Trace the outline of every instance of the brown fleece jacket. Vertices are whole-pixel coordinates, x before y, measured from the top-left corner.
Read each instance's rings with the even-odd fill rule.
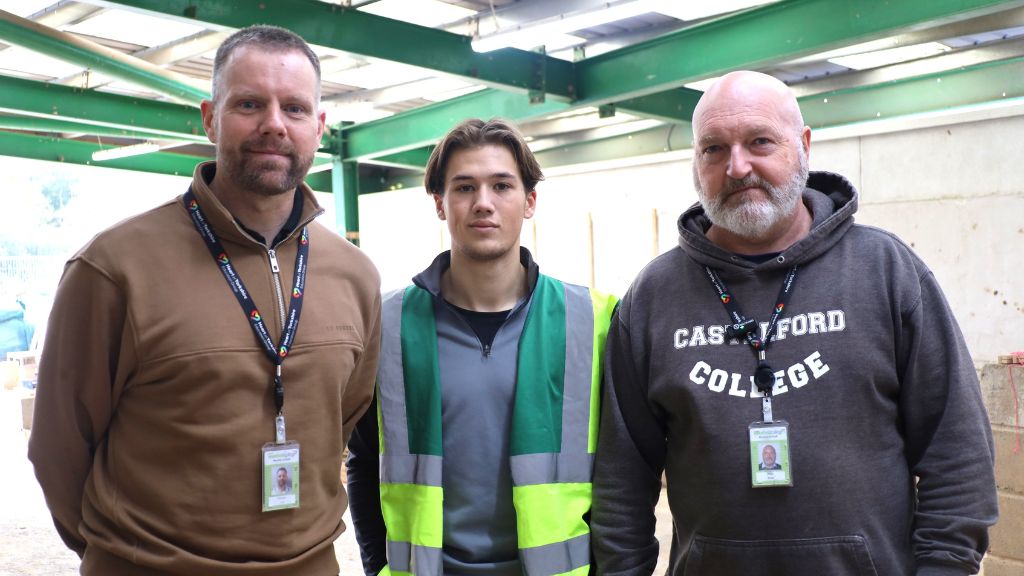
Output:
[[[291,293],[298,239],[303,225],[309,226],[310,250],[302,316],[292,349],[282,365],[288,438],[301,443],[301,508],[261,514],[261,445],[274,440],[273,366],[179,198],[101,232],[68,262],[57,292],[42,357],[29,455],[61,536],[83,558],[82,575],[325,575],[339,572],[332,543],[345,528],[341,518],[348,501],[339,480],[342,453],[354,425],[371,401],[379,348],[380,312],[379,275],[368,258],[352,245],[312,219],[323,211],[304,184],[301,224],[276,249],[286,307]],[[277,343],[282,329],[267,248],[248,237],[214,196],[201,175],[208,164],[197,166],[192,189]]]

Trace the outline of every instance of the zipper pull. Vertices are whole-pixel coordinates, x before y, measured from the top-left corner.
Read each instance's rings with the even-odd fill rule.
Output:
[[[484,346],[483,352],[485,357],[489,357],[491,352],[491,346],[492,345],[488,344]]]
[[[280,269],[278,263],[275,250],[269,248],[268,255],[271,267],[273,273],[279,273]]]

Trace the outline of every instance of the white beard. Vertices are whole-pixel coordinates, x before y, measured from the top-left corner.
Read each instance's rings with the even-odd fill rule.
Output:
[[[762,178],[753,174],[739,180],[729,178],[723,190],[712,199],[707,196],[700,182],[694,165],[694,185],[705,213],[712,224],[740,237],[753,240],[763,239],[782,220],[792,214],[802,195],[809,173],[807,156],[802,148],[798,148],[798,167],[789,180],[779,186],[775,186]],[[767,196],[766,200],[740,201],[738,205],[731,205],[733,201],[731,193],[747,187],[756,187],[764,190]]]

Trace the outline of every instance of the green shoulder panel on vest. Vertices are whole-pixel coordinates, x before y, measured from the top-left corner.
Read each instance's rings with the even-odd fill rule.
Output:
[[[441,394],[437,336],[432,294],[414,285],[405,290],[402,303],[400,332],[405,390],[410,453],[442,456]]]
[[[559,281],[541,274],[536,285],[519,344],[517,378],[513,412],[513,431],[510,446],[510,455],[541,453],[558,453],[561,449],[566,340],[566,306],[564,285]]]

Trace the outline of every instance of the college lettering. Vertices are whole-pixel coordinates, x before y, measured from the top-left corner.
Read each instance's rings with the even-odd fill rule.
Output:
[[[689,379],[693,384],[705,386],[711,391],[718,393],[727,392],[730,396],[747,397],[756,398],[764,396],[758,391],[752,374],[744,378],[743,374],[731,372],[713,367],[705,361],[697,361],[689,373]],[[788,392],[790,388],[798,389],[828,373],[831,369],[821,358],[820,352],[816,351],[799,362],[785,369],[774,372],[775,383],[772,389],[772,396],[777,396]]]

